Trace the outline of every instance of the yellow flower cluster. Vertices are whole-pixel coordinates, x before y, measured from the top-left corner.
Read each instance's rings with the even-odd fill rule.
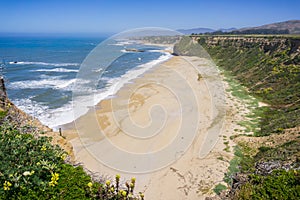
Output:
[[[47,148],[44,144],[41,148],[41,151],[46,151],[47,149]]]
[[[127,196],[127,192],[124,190],[120,190],[119,193],[124,197],[126,197]]]
[[[106,180],[105,184],[107,185],[105,186],[110,186],[111,183],[110,180]]]
[[[86,185],[90,188],[94,185],[92,184],[94,183],[90,182]]]
[[[109,192],[114,193],[115,189],[114,186],[112,186],[109,191]]]
[[[60,156],[62,160],[65,160],[67,158],[67,154],[64,153]]]
[[[52,177],[51,178],[51,182],[50,180],[49,185],[53,187],[59,183],[57,182],[59,178],[59,174],[57,173],[51,173]]]
[[[140,193],[140,196],[143,200],[144,198],[144,194],[142,193]]]
[[[116,177],[116,181],[119,181],[121,176],[119,175],[121,174],[117,174]]]
[[[136,179],[137,178],[133,177],[132,176],[131,181],[134,185],[136,181]]]
[[[10,190],[10,188],[12,185],[9,181],[5,181],[3,185],[4,190]]]

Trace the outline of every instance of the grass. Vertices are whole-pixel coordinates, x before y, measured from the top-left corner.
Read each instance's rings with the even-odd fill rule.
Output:
[[[218,186],[217,184],[213,190],[216,194],[220,194],[222,191],[227,189],[228,188],[224,185],[219,183]]]
[[[247,106],[249,113],[244,116],[248,119],[247,120],[238,122],[238,125],[245,128],[242,130],[234,129],[234,131],[239,131],[250,134],[259,135],[261,128],[260,130],[260,125],[261,119],[263,112],[263,108],[259,108],[259,100],[250,95],[246,88],[243,86],[236,80],[231,76],[229,72],[226,71],[221,69],[223,74],[224,74],[226,82],[228,83],[229,87],[230,88],[226,90],[229,92],[240,101]],[[237,106],[237,104],[234,105]]]

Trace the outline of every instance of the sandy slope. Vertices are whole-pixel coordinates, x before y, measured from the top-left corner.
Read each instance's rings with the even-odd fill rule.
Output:
[[[68,125],[64,127],[64,133],[74,146],[76,160],[83,163],[89,170],[113,177],[119,172],[125,180],[133,176],[137,177],[137,190],[145,193],[146,199],[201,199],[212,194],[212,190],[216,184],[221,183],[228,166],[228,162],[232,157],[232,153],[224,151],[224,141],[229,141],[229,146],[233,145],[229,138],[237,126],[235,122],[241,118],[236,107],[239,103],[232,98],[228,98],[229,93],[224,92],[227,86],[220,78],[215,66],[207,60],[195,57],[174,57],[156,67],[130,84],[125,85],[117,94],[115,98],[102,101],[98,106],[87,114],[75,121],[76,126]]]

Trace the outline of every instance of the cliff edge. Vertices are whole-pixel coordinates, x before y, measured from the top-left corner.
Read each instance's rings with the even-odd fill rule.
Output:
[[[66,151],[72,160],[74,158],[72,145],[62,136],[59,135],[59,133],[55,132],[51,129],[43,124],[37,119],[27,114],[15,106],[9,99],[6,90],[4,78],[0,76],[0,110],[1,114],[0,119],[0,126],[4,123],[9,123],[13,124],[15,128],[23,133],[30,133],[39,136],[47,136],[52,138],[52,145],[59,145],[62,149]]]

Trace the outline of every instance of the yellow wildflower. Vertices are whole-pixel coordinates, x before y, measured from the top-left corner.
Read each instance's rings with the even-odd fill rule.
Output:
[[[109,186],[111,182],[109,181],[111,180],[108,180],[104,183],[108,186]]]
[[[140,197],[143,199],[144,198],[144,194],[142,193],[140,193]]]
[[[116,176],[116,180],[119,181],[120,179],[120,174],[117,174]]]
[[[44,144],[41,148],[41,151],[46,151],[47,149],[47,148]]]
[[[50,180],[49,185],[53,187],[59,183],[57,182],[59,178],[59,174],[55,172],[56,173],[51,173],[52,177],[51,178],[51,182]]]
[[[54,187],[55,185],[55,183],[51,181],[50,183],[49,181],[49,186]]]
[[[130,183],[130,188],[134,188],[134,184],[132,183]]]
[[[133,184],[136,182],[136,178],[134,177],[133,178],[132,176],[131,181]]]
[[[65,153],[61,155],[61,159],[64,160],[67,158],[67,153],[66,155]]]
[[[94,185],[92,184],[94,183],[90,182],[86,185],[90,188]]]
[[[10,188],[12,185],[9,181],[5,181],[3,185],[4,190],[10,190]]]
[[[126,197],[127,193],[127,192],[123,190],[121,193],[123,197]]]
[[[115,191],[114,187],[111,187],[109,191],[112,193]]]

